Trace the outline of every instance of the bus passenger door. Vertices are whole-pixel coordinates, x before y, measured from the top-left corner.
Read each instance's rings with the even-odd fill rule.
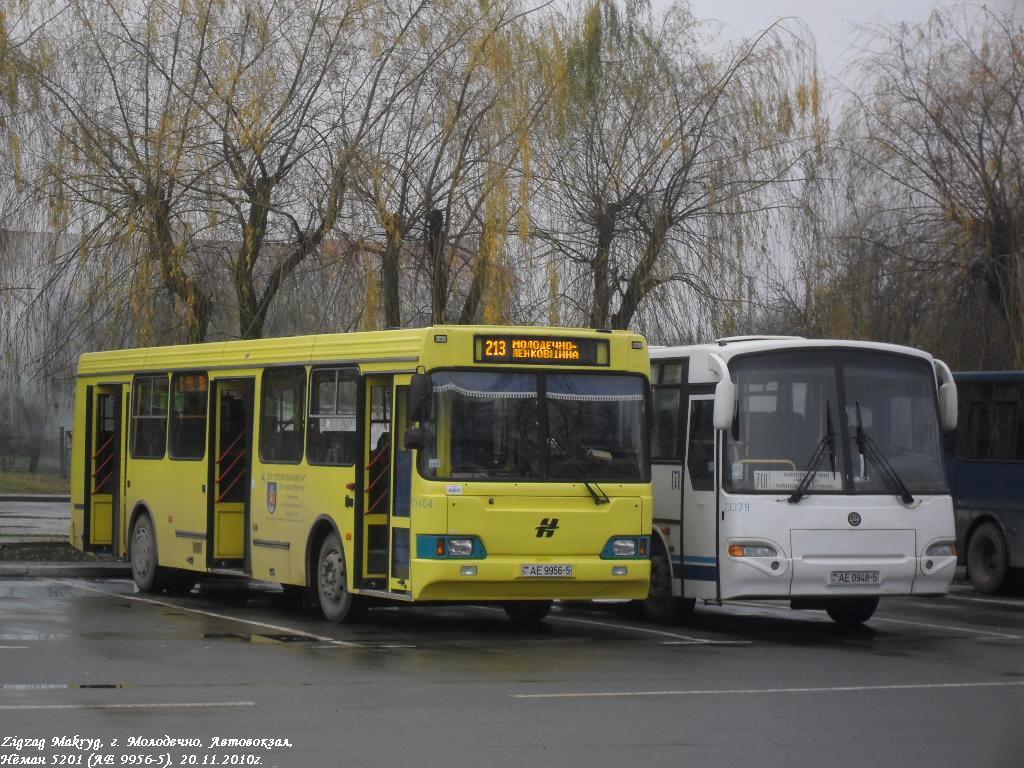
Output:
[[[713,425],[714,395],[701,393],[690,395],[687,422],[687,440],[683,479],[683,532],[682,536],[683,554],[683,592],[685,597],[713,600],[719,599],[719,576],[718,537],[719,523],[716,485],[718,453],[716,449],[717,435]]]
[[[392,473],[391,469],[392,439],[391,421],[393,380],[391,376],[367,376],[364,381],[364,406],[361,410],[363,442],[362,466],[360,475],[361,509],[357,507],[357,513],[361,518],[356,527],[359,535],[357,558],[360,562],[356,570],[364,588],[387,590],[389,555],[388,525],[391,500]]]
[[[123,444],[121,426],[121,385],[110,386],[102,385],[90,388],[88,427],[91,433],[85,443],[88,454],[86,463],[87,513],[85,517],[84,550],[116,551],[115,533],[118,532],[122,459],[121,450]]]
[[[405,434],[410,425],[408,417],[408,385],[404,382],[395,386],[393,404],[394,488],[390,524],[390,560],[389,587],[391,592],[408,592],[410,588],[410,535],[411,509],[410,502],[413,467],[412,460],[413,452],[405,446]],[[407,381],[410,377],[401,377]]]
[[[209,453],[210,459],[207,530],[207,566],[211,567],[249,570],[248,538],[252,451],[254,382],[250,378],[212,381],[214,428],[210,430],[211,449]]]

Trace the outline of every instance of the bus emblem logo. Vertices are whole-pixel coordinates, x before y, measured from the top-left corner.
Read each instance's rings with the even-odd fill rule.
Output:
[[[848,516],[848,521],[851,526],[856,527],[860,525],[861,521],[861,516],[856,512],[851,512]]]
[[[273,514],[275,512],[277,503],[277,482],[268,482],[267,487],[267,510],[269,514]]]
[[[537,538],[552,538],[558,527],[558,518],[544,518],[536,528],[537,534]]]

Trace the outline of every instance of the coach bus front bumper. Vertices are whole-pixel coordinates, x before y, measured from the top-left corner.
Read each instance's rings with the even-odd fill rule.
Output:
[[[650,564],[649,559],[606,560],[599,557],[569,557],[490,556],[481,560],[462,559],[458,560],[414,559],[412,563],[413,599],[423,601],[469,601],[631,599],[646,598],[649,590]],[[572,566],[572,576],[524,575],[524,566]]]

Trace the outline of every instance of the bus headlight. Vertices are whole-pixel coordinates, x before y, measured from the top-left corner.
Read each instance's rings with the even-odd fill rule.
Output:
[[[731,544],[728,548],[728,554],[733,557],[748,557],[769,558],[776,557],[778,553],[773,547],[765,544]]]
[[[467,538],[450,538],[448,541],[448,555],[454,557],[468,557],[473,554],[474,544],[473,539]]]
[[[934,543],[927,548],[925,554],[927,556],[957,556],[956,542],[952,541],[942,541]]]
[[[636,541],[632,539],[615,539],[612,543],[612,552],[615,557],[633,557],[636,553]]]
[[[600,554],[601,559],[614,559],[618,558],[639,559],[645,559],[649,556],[650,544],[650,536],[617,536],[609,539]]]

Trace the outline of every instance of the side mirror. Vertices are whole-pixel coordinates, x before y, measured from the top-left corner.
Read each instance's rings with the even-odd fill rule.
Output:
[[[958,399],[956,385],[951,372],[947,365],[940,360],[935,360],[935,366],[941,381],[938,390],[938,398],[940,425],[943,431],[951,432],[956,429],[958,418]]]
[[[940,422],[942,430],[946,432],[951,432],[956,429],[958,418],[958,403],[956,387],[954,383],[944,383],[939,387],[938,394],[939,402]]]
[[[404,434],[404,443],[406,451],[413,449],[420,450],[426,445],[426,436],[423,428],[408,428]]]
[[[429,420],[431,413],[432,391],[430,376],[424,373],[415,373],[412,377],[409,392],[409,420],[419,422]]]
[[[735,414],[736,386],[729,378],[723,378],[716,386],[714,400],[713,423],[716,430],[729,430],[732,426]]]

